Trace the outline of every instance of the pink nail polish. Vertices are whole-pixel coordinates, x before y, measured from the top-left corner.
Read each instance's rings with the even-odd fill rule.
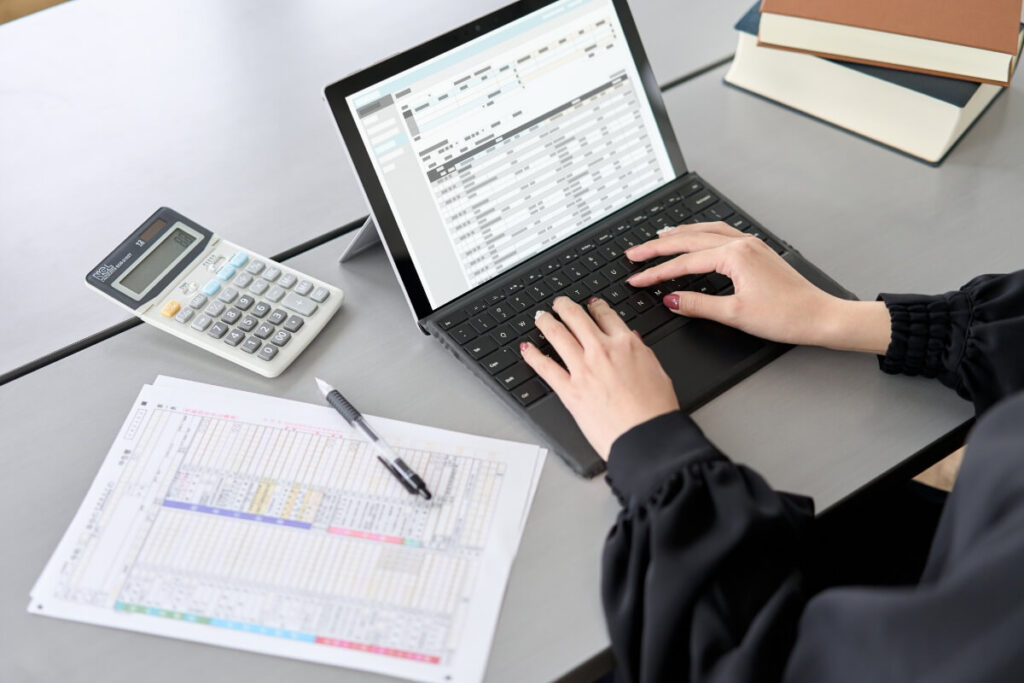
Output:
[[[527,342],[524,342],[520,344],[520,351],[521,353],[525,353],[529,345]]]
[[[672,310],[679,310],[679,296],[673,293],[672,294],[668,294],[663,297],[663,302],[666,307]]]
[[[596,297],[590,297],[587,302],[588,305],[591,305],[599,301],[599,298],[595,296]]]

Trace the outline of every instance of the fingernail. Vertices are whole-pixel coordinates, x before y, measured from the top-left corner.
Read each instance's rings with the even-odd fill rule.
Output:
[[[672,310],[679,310],[679,298],[678,294],[671,293],[673,294],[668,294],[663,297],[663,302],[666,307]]]
[[[627,283],[632,284],[633,284],[636,277],[635,275],[627,278]]]
[[[525,342],[524,342],[520,344],[520,350],[521,354],[526,352],[529,346],[529,343]]]
[[[670,232],[674,230],[674,227],[664,227],[662,228],[655,233],[660,236]]]
[[[534,317],[535,321],[541,317],[541,316],[547,312],[546,310],[542,309],[538,309],[535,313]]]
[[[600,300],[598,297],[594,296],[595,297],[590,297],[587,302],[588,305],[592,305],[599,301]]]

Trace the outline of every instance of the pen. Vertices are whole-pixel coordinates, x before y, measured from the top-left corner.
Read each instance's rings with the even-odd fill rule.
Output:
[[[398,480],[408,492],[414,495],[418,494],[427,500],[433,498],[422,478],[399,457],[387,444],[367,423],[359,411],[336,389],[319,378],[315,378],[317,385],[327,402],[352,426],[361,429],[376,450],[378,459]]]

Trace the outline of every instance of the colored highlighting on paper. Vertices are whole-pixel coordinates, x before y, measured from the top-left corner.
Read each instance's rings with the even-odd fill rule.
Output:
[[[164,507],[179,509],[246,520],[305,529],[310,529],[312,525],[306,522],[302,522],[264,515],[256,514],[186,502],[165,499],[163,503]]]

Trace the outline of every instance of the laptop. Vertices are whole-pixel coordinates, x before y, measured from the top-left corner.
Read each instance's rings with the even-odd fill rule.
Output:
[[[593,296],[605,298],[654,351],[672,378],[683,410],[692,411],[785,351],[785,347],[707,321],[685,318],[669,312],[660,301],[665,293],[683,289],[728,296],[732,281],[717,273],[689,276],[644,290],[630,287],[623,280],[642,267],[623,256],[624,249],[655,237],[663,226],[720,220],[762,239],[812,282],[835,295],[854,297],[685,164],[626,0],[522,0],[327,86],[325,95],[366,196],[378,232],[419,328],[435,338],[493,391],[497,399],[528,420],[579,475],[594,476],[605,468],[559,400],[519,357],[519,344],[526,339],[553,353],[533,323],[535,311],[563,294],[581,303]]]

